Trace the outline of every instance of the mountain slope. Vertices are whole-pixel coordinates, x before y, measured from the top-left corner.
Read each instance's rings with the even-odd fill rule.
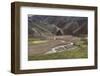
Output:
[[[77,35],[87,34],[87,31],[88,27],[87,29],[88,24],[87,21],[88,23],[88,18],[86,17],[76,17],[62,16],[53,16],[39,15],[32,15],[30,16],[29,14],[28,19],[28,33],[30,37],[44,37],[48,36],[61,35],[74,35],[79,36]]]

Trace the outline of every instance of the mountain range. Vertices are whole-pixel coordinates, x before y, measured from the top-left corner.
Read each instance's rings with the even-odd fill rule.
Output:
[[[77,36],[87,34],[88,28],[88,18],[86,17],[81,17],[67,16],[58,16],[44,15],[28,15],[28,36],[31,37],[44,37],[48,36],[63,35],[73,35]]]

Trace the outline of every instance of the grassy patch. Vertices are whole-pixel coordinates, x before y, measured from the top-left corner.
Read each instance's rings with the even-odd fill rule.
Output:
[[[37,44],[46,43],[48,41],[46,40],[42,40],[38,38],[29,38],[28,41],[29,44]]]
[[[29,56],[28,59],[31,60],[45,60],[58,59],[72,59],[83,58],[87,58],[88,57],[87,44],[85,41],[81,40],[82,41],[79,41],[74,44],[77,48],[69,50],[68,52],[68,50],[61,52],[54,53],[48,54],[43,54],[45,55],[41,54],[43,55],[37,55]]]
[[[33,41],[40,40],[40,38],[28,38],[28,41]]]
[[[39,40],[37,41],[32,41],[32,44],[36,44],[45,43],[48,41],[46,40],[41,40],[43,41]]]
[[[88,57],[87,52],[87,51],[86,47],[82,48],[78,48],[68,51],[66,51],[55,53],[43,55],[39,55],[29,56],[29,60],[43,60],[56,59],[69,59],[82,58],[87,58]]]

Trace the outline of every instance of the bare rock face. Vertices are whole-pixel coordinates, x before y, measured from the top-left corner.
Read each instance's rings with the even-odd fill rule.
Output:
[[[30,37],[39,37],[43,38],[47,36],[52,36],[59,35],[57,36],[62,35],[73,35],[78,36],[83,34],[87,34],[88,29],[87,25],[88,25],[87,21],[88,23],[88,18],[86,17],[76,17],[62,16],[53,16],[39,15],[29,15],[28,18],[28,33]]]

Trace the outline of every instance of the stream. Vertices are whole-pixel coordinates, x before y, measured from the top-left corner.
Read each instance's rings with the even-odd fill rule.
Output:
[[[51,48],[52,49],[44,54],[46,54],[55,53],[65,51],[69,51],[73,49],[78,48],[73,44],[75,43],[70,42],[72,43],[69,43],[65,45],[61,45]]]

